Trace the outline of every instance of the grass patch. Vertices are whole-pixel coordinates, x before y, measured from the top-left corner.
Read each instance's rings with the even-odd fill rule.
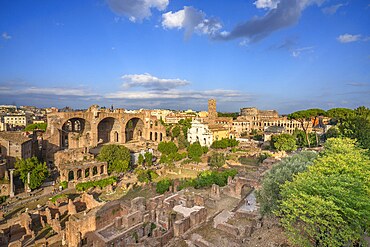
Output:
[[[65,194],[59,194],[57,195],[56,195],[50,198],[49,200],[54,203],[58,200],[57,199],[61,198],[65,199],[63,198],[67,198],[69,197]]]
[[[117,181],[117,177],[113,176],[111,177],[99,180],[94,181],[90,181],[77,184],[76,186],[76,190],[79,191],[85,191],[91,188],[98,187],[102,188],[101,189],[109,185],[111,185]]]

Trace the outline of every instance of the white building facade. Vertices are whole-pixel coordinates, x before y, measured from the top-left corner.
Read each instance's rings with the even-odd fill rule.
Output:
[[[194,119],[191,123],[191,128],[188,129],[187,138],[189,143],[193,144],[191,143],[199,142],[201,146],[205,146],[210,147],[213,141],[213,133],[210,131],[207,123],[203,123],[199,120],[198,119]]]

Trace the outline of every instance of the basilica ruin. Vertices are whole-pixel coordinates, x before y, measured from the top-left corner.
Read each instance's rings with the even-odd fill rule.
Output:
[[[110,109],[100,108],[96,105],[92,105],[87,111],[82,111],[60,112],[56,111],[51,113],[47,116],[48,127],[44,139],[46,143],[46,160],[54,162],[54,154],[58,151],[68,149],[84,149],[87,151],[102,144],[109,143],[122,144],[134,141],[148,141],[159,142],[165,139],[166,133],[165,128],[156,117],[151,116],[150,111],[143,110],[131,112],[128,112],[123,109]]]

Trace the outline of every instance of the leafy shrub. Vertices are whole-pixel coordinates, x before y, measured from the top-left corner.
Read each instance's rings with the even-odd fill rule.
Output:
[[[63,181],[61,182],[60,183],[60,187],[61,185],[63,189],[69,188],[68,187],[68,182],[67,181]]]
[[[167,179],[162,179],[164,180],[160,180],[156,185],[156,192],[162,194],[169,190],[169,188],[172,184],[171,180]]]
[[[195,142],[189,146],[187,150],[188,152],[188,157],[193,160],[199,162],[200,160],[200,158],[203,154],[203,149],[199,142]]]
[[[145,170],[141,169],[137,168],[139,169],[135,169],[135,173],[137,176],[139,182],[150,182],[157,178],[158,176],[158,175],[155,171],[151,170]]]
[[[0,196],[0,204],[4,203],[7,199],[9,196],[7,196],[3,195],[5,196]]]
[[[174,153],[178,151],[178,149],[175,143],[171,141],[167,142],[160,142],[158,146],[158,151],[159,151],[163,154],[168,155],[172,153]]]
[[[222,153],[214,153],[214,155],[213,153],[209,159],[209,164],[211,167],[218,168],[222,167],[225,163],[226,159],[224,154]]]
[[[229,169],[222,172],[214,171],[205,171],[198,174],[197,178],[192,179],[188,179],[181,181],[179,188],[179,190],[180,190],[187,187],[193,187],[197,189],[208,187],[212,186],[212,184],[216,184],[220,186],[224,186],[227,184],[227,180],[229,176],[233,177],[237,174],[237,170],[233,169]]]
[[[278,135],[273,135],[271,138],[271,144],[273,148],[279,151],[293,151],[297,149],[295,137],[289,134],[283,134],[285,133]]]
[[[116,182],[117,181],[117,177],[113,176],[114,177],[111,177],[95,181],[91,181],[79,183],[76,186],[76,190],[79,191],[85,191],[91,188],[98,187],[102,188],[101,189]]]
[[[211,148],[218,149],[224,149],[228,147],[234,147],[238,145],[239,143],[240,142],[235,139],[220,139],[222,140],[217,140],[212,143]]]
[[[269,157],[271,157],[271,154],[267,153],[262,153],[258,156],[257,161],[258,163],[262,163],[263,161]]]

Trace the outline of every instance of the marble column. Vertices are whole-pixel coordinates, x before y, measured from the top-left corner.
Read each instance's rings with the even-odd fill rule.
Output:
[[[14,197],[14,188],[13,179],[13,175],[14,169],[9,169],[10,173],[10,195],[9,193],[10,197]]]
[[[31,192],[30,184],[31,182],[31,173],[27,173],[27,187],[26,192]]]

